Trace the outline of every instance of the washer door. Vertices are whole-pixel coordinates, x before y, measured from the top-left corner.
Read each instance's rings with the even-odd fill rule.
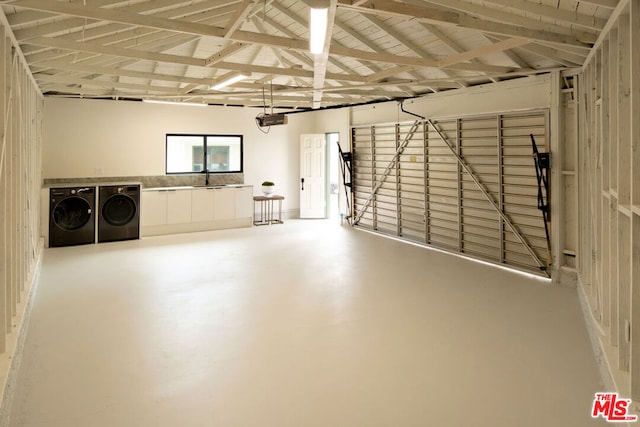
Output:
[[[122,194],[116,194],[109,197],[102,206],[102,217],[107,223],[113,226],[122,226],[127,224],[135,217],[137,209],[135,201],[130,196]]]
[[[91,207],[88,201],[82,198],[73,196],[64,199],[55,206],[53,213],[53,220],[56,226],[66,231],[74,231],[79,229],[86,225],[91,219]]]

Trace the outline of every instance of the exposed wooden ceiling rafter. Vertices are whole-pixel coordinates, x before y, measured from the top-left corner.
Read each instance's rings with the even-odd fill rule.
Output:
[[[351,8],[358,11],[376,14],[383,14],[423,20],[429,22],[456,26],[469,29],[515,37],[525,38],[579,46],[589,47],[592,36],[588,36],[588,41],[579,40],[576,34],[563,34],[513,25],[490,21],[482,20],[464,13],[449,12],[434,8],[412,5],[391,0],[371,0],[360,6],[353,6],[350,0],[339,0],[339,7]],[[579,35],[586,36],[580,32]]]
[[[308,108],[402,98],[544,72],[581,66],[591,53],[593,44],[618,9],[616,0],[564,0],[561,4],[543,0],[331,0],[334,12],[325,54],[316,57],[308,51],[308,9],[312,0],[55,0],[0,0],[0,13],[10,34],[44,94],[140,99],[146,97],[248,105],[264,103],[263,92],[266,86],[274,89],[274,105]],[[237,72],[251,73],[251,78],[220,91],[210,91],[211,85],[223,75]]]

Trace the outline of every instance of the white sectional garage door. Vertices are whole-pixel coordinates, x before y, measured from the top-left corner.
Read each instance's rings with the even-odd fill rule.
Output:
[[[420,120],[413,122],[356,127],[352,127],[354,222],[360,227],[497,263],[542,274],[548,263],[548,239],[542,212],[538,208],[538,186],[530,134],[541,152],[548,152],[548,111],[542,111],[440,120]]]

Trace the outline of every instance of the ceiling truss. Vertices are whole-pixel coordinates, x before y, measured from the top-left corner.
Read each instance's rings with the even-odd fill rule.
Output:
[[[323,54],[313,55],[308,52],[308,0],[142,0],[134,1],[100,0],[0,0],[5,18],[42,93],[50,96],[185,100],[208,103],[274,107],[317,108],[403,98],[582,65],[617,4],[615,0],[562,1],[548,0],[329,0],[329,34]],[[235,72],[250,73],[250,77],[219,92],[210,87],[223,76]],[[272,94],[267,101],[265,90]]]

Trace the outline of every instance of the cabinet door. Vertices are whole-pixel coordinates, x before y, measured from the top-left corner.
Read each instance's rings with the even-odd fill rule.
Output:
[[[240,187],[236,188],[235,199],[235,217],[238,218],[253,218],[253,187]]]
[[[167,196],[167,224],[178,224],[191,222],[191,195],[192,191],[186,190],[170,190],[166,192]]]
[[[214,218],[214,189],[203,188],[201,189],[196,189],[192,190],[192,196],[191,205],[192,209],[191,222],[201,222],[212,221]]]
[[[142,191],[141,196],[141,226],[147,226],[164,225],[167,221],[167,192],[163,191]]]
[[[214,218],[217,220],[233,219],[235,216],[235,188],[218,188],[214,190]]]

